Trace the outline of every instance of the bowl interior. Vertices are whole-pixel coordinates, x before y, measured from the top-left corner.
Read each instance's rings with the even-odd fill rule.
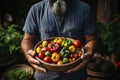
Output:
[[[44,62],[44,61],[40,59],[36,56],[34,57],[41,62],[43,67],[47,68],[48,70],[52,70],[52,72],[54,67],[54,71],[61,71],[59,72],[63,71],[68,70],[66,69],[72,68],[72,67],[77,65],[78,64],[82,62],[82,60],[83,59],[79,58],[72,62],[64,64],[59,65],[57,64]],[[36,49],[36,48],[43,42],[41,41],[39,42],[38,42],[34,48],[35,51]],[[47,40],[48,42],[56,38],[57,37],[51,37],[53,38],[48,38]],[[69,38],[59,37],[64,39],[68,39],[72,41],[75,40],[70,38]],[[82,53],[84,53],[84,50],[81,46]]]

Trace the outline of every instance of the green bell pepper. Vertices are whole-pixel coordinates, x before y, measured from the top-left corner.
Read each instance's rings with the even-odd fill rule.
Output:
[[[63,47],[69,47],[72,43],[72,41],[67,39],[65,39],[64,41],[63,39],[62,46]]]
[[[70,54],[70,50],[65,47],[63,47],[59,53],[60,53],[61,57],[62,58],[66,57],[69,58]]]

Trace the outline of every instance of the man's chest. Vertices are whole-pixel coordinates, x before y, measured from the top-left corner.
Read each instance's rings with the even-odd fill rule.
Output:
[[[76,31],[80,31],[83,27],[83,22],[81,18],[79,17],[81,16],[78,16],[74,14],[75,15],[71,14],[68,14],[61,18],[62,17],[52,14],[47,14],[49,15],[44,15],[41,20],[40,23],[41,21],[40,26],[42,28],[48,28],[49,30],[53,30],[64,31],[62,32],[67,31],[71,31],[69,30]]]
[[[81,16],[80,15],[80,14],[72,12],[73,13],[68,13],[62,18],[61,17],[54,14],[49,10],[50,11],[45,11],[41,18],[39,22],[41,24],[37,27],[39,27],[39,32],[40,32],[42,36],[53,37],[57,36],[70,37],[74,37],[72,36],[78,37],[81,33],[82,35],[83,29],[83,21]],[[62,19],[62,21],[60,20]]]

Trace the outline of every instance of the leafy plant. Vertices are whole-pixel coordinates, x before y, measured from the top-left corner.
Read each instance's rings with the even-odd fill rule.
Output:
[[[114,19],[110,22],[106,22],[106,23],[99,24],[99,30],[101,31],[98,32],[98,36],[101,38],[104,45],[107,45],[107,49],[109,52],[113,52],[118,53],[120,54],[120,41],[119,43],[120,39],[120,21],[118,19]]]
[[[4,76],[5,76],[7,80],[27,80],[31,77],[29,76],[33,76],[32,75],[30,71],[25,71],[24,69],[20,68],[14,68],[12,69],[7,71]]]
[[[22,33],[20,33],[17,29],[17,25],[13,24],[9,26],[8,25],[8,29],[4,29],[1,24],[0,29],[0,52],[1,50],[0,54],[10,53],[10,54],[21,51],[20,47],[20,43],[22,39],[23,36]]]

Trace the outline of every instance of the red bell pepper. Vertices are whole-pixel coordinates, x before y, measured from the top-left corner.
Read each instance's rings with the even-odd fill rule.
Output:
[[[51,43],[49,43],[48,47],[51,52],[53,53],[54,52],[58,52],[58,51],[60,48],[60,44],[55,42],[51,41]]]

